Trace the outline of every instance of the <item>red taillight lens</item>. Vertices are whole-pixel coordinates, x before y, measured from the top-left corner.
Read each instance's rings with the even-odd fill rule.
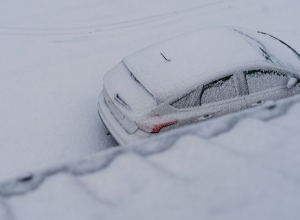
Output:
[[[150,117],[144,120],[137,122],[137,124],[140,129],[150,133],[159,133],[159,131],[163,128],[174,124],[177,123],[177,120],[172,119],[168,118],[161,118],[160,116],[156,115],[151,117]]]
[[[151,133],[159,133],[160,130],[164,127],[177,123],[176,119],[175,121],[172,121],[156,125],[155,126],[152,131]]]

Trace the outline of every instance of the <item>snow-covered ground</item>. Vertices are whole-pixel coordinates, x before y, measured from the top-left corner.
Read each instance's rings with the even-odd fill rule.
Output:
[[[152,0],[146,1],[134,0],[130,1],[114,0],[61,0],[45,1],[31,0],[25,1],[3,0],[0,9],[0,114],[0,180],[4,180],[29,171],[39,170],[55,164],[76,159],[115,146],[116,142],[106,134],[106,130],[99,120],[97,110],[97,99],[102,87],[102,81],[104,74],[126,56],[144,47],[176,35],[207,27],[229,25],[264,31],[281,39],[300,52],[300,34],[299,15],[300,1],[296,0],[285,1],[263,0],[224,1],[212,0]],[[243,146],[242,139],[237,138],[236,142]]]
[[[139,1],[103,0],[61,0],[45,1],[31,0],[25,1],[3,0],[0,9],[0,181],[17,176],[21,178],[0,184],[0,219],[167,219],[299,219],[299,152],[299,97],[281,101],[274,106],[271,102],[261,107],[189,127],[132,146],[103,150],[117,145],[113,139],[106,135],[106,130],[98,118],[97,99],[101,90],[104,74],[126,56],[144,47],[176,35],[207,27],[229,25],[264,31],[281,39],[300,52],[300,1],[249,0],[237,1],[197,0],[174,1],[166,0]],[[34,172],[33,177],[25,173]]]
[[[174,131],[154,139],[144,141],[131,146],[126,146],[108,150],[93,156],[89,156],[76,162],[50,168],[35,174],[6,182],[0,183],[0,219],[7,220],[15,219],[20,220],[38,219],[43,220],[62,220],[123,219],[138,220],[142,219],[175,220],[221,219],[225,220],[240,219],[251,220],[255,219],[264,220],[295,220],[300,218],[299,159],[300,150],[299,145],[300,138],[298,134],[300,130],[298,123],[295,119],[298,115],[300,110],[300,95],[276,103],[270,102],[266,103],[262,106],[223,117]]]

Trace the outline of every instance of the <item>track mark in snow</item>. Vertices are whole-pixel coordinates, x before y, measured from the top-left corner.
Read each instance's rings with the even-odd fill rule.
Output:
[[[102,205],[104,205],[110,207],[115,207],[116,205],[109,201],[107,201],[101,198],[90,189],[89,188],[88,186],[81,181],[77,179],[74,179],[74,183],[78,185],[81,188],[79,189],[84,189],[84,192],[89,196],[87,197],[91,198],[98,203]]]
[[[13,213],[10,206],[3,200],[0,197],[0,219],[13,220],[15,219],[12,213]]]
[[[162,21],[198,10],[215,6],[219,6],[225,3],[225,4],[233,1],[234,0],[221,1],[190,8],[176,11],[164,14],[126,21],[100,25],[86,26],[77,27],[69,28],[30,28],[14,27],[0,26],[0,34],[3,35],[43,35],[41,36],[48,35],[77,35],[82,34],[102,32],[134,27],[156,22],[158,21]]]

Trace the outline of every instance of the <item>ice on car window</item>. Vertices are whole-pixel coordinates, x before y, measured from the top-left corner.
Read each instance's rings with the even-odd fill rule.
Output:
[[[173,107],[178,108],[189,108],[197,106],[201,105],[200,104],[200,89],[198,89],[194,91],[183,97],[171,104]]]
[[[203,91],[201,97],[201,105],[212,103],[228,99],[233,98],[237,96],[237,92],[235,86],[234,80],[232,76],[227,76],[229,77],[226,77],[208,84],[203,87]]]
[[[254,70],[250,71],[245,71],[245,76],[249,92],[249,94],[280,86],[284,86],[286,85],[288,81],[288,77],[284,74],[274,71]]]

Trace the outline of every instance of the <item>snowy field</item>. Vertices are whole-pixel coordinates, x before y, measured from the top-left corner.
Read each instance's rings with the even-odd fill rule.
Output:
[[[201,219],[222,220],[242,219],[247,220],[296,220],[300,218],[299,161],[300,150],[299,146],[300,138],[298,134],[300,129],[296,118],[300,110],[300,95],[277,102],[268,102],[262,106],[233,114],[213,120],[176,130],[151,140],[146,140],[137,144],[112,149],[80,159],[76,162],[52,167],[28,176],[0,183],[0,220],[30,220],[34,219],[45,220],[92,220],[97,219],[117,220],[121,219],[136,220],[180,220],[184,219],[195,220]]]
[[[300,52],[300,1],[296,0],[285,1],[263,0],[224,1],[210,0],[163,0],[142,1],[134,0],[129,1],[113,0],[61,0],[45,1],[31,0],[25,1],[5,0],[1,2],[0,15],[0,103],[0,180],[4,180],[26,172],[43,169],[49,166],[80,158],[117,145],[113,139],[106,135],[106,130],[99,119],[97,111],[97,99],[102,87],[104,74],[125,57],[133,52],[157,42],[187,32],[207,27],[229,25],[263,31],[273,35],[286,42]]]

